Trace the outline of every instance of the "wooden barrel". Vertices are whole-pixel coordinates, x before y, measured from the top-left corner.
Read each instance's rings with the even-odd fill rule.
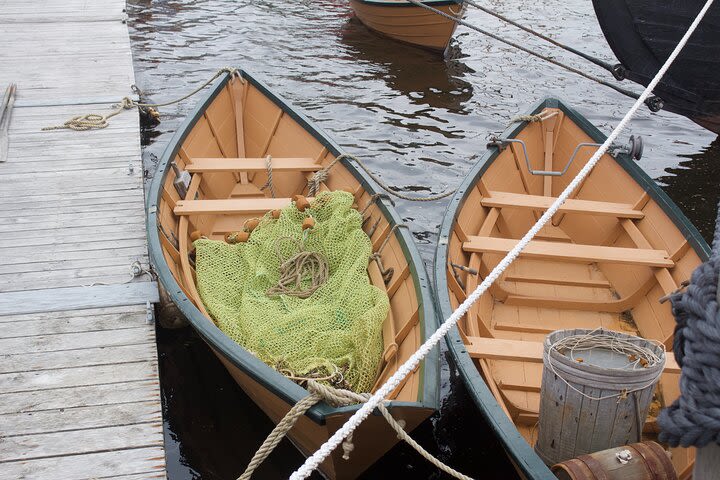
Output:
[[[666,451],[659,444],[650,441],[608,449],[582,456],[559,463],[552,466],[552,471],[560,480],[677,480],[677,475]]]
[[[544,362],[541,385],[538,434],[534,449],[548,466],[583,455],[640,441],[641,425],[645,423],[657,380],[662,372],[665,353],[661,347],[642,338],[608,330],[571,329],[555,331],[547,336],[544,343]],[[643,368],[626,368],[630,359],[622,352],[602,346],[573,353],[569,351],[561,352],[551,346],[566,338],[600,336],[608,341],[610,337],[652,350],[663,362]]]

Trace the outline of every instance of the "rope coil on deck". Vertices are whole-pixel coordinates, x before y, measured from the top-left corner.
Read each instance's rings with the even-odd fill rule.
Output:
[[[718,286],[720,279],[720,207],[719,203],[711,258],[695,270],[685,291],[671,296],[672,310],[677,322],[673,344],[674,355],[682,369],[680,380],[680,397],[671,405],[659,413],[658,422],[661,429],[659,439],[673,446],[692,447],[703,447],[711,443],[720,444],[720,348],[720,300],[718,296]]]
[[[153,108],[167,106],[178,103],[187,99],[196,94],[210,84],[224,73],[232,75],[236,75],[241,78],[237,69],[232,67],[224,67],[219,70],[208,80],[191,92],[177,99],[162,103],[145,103],[137,102],[129,97],[125,97],[117,104],[113,105],[114,110],[108,114],[91,113],[73,117],[60,125],[44,127],[40,130],[47,131],[66,129],[77,131],[84,131],[96,129],[103,129],[109,126],[108,120],[125,110],[136,108]]]
[[[552,218],[564,203],[599,161],[650,95],[682,50],[712,4],[714,0],[708,0],[668,58],[631,108],[603,143],[554,202],[515,246],[498,264],[466,299],[419,348],[408,360],[404,362],[390,378],[351,416],[349,420],[332,435],[312,456],[308,457],[303,465],[291,475],[290,480],[299,480],[307,478],[332,452],[343,440],[348,437],[399,384],[408,375],[418,366],[423,358],[430,352],[469,309],[521,253],[533,238]],[[412,3],[421,4],[415,0],[407,0]]]

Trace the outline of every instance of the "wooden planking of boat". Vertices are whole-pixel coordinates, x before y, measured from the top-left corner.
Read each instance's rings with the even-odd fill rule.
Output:
[[[350,0],[351,5],[358,19],[370,29],[393,39],[428,49],[440,51],[445,51],[455,30],[457,23],[426,9],[403,0]],[[421,3],[458,18],[462,17],[464,10],[464,6],[461,0],[426,0]]]
[[[697,266],[708,257],[709,249],[689,220],[625,152],[616,152],[614,157],[606,153],[548,226],[544,227],[503,275],[470,309],[446,338],[451,354],[478,408],[497,434],[514,465],[524,478],[555,478],[532,447],[537,435],[544,336],[555,330],[603,328],[657,340],[671,350],[675,323],[669,303],[659,303],[659,299],[677,290]],[[583,117],[556,99],[542,101],[530,112],[536,121],[516,124],[503,133],[471,171],[451,201],[442,224],[435,262],[435,280],[441,316],[446,319],[511,248],[517,243],[592,156],[598,146],[577,146],[602,143],[606,137]],[[663,371],[656,397],[660,406],[668,405],[679,396],[679,370],[676,363]],[[680,478],[686,478],[692,470],[694,449],[672,449],[672,463]],[[643,430],[646,441],[655,439],[655,417],[649,416]],[[559,175],[542,175],[550,171],[563,173]],[[593,433],[582,431],[577,438]],[[573,442],[575,437],[557,440]],[[465,266],[480,274],[468,273]]]
[[[596,15],[608,43],[620,62],[619,75],[646,86],[656,74],[705,4],[705,0],[666,1],[662,0],[593,0]],[[684,49],[653,92],[663,100],[665,109],[685,116],[712,131],[720,134],[720,77],[716,74],[720,68],[720,5],[716,3],[711,7]]]
[[[265,364],[229,338],[213,322],[199,298],[189,251],[193,245],[189,235],[197,231],[211,239],[222,239],[226,233],[239,230],[247,219],[290,204],[292,195],[306,193],[309,178],[341,154],[341,149],[304,116],[246,72],[238,71],[237,75],[228,74],[220,78],[176,133],[162,156],[149,195],[147,226],[151,258],[161,283],[171,299],[217,356],[242,389],[276,424],[298,400],[308,395],[308,391]],[[435,309],[423,263],[407,228],[393,228],[402,222],[387,200],[378,197],[375,185],[360,169],[343,159],[332,167],[319,190],[344,190],[352,192],[359,207],[368,206],[369,219],[365,223],[375,252],[386,241],[381,257],[385,269],[394,271],[391,278],[384,280],[375,262],[369,262],[368,271],[372,283],[388,293],[391,309],[383,325],[384,353],[375,388],[383,383],[423,342],[436,328]],[[409,432],[425,419],[438,407],[439,385],[439,355],[435,352],[391,394],[389,408],[396,419],[404,421]],[[354,479],[398,442],[397,436],[378,413],[365,421],[353,436],[354,450],[349,460],[342,460],[342,450],[338,449],[320,467],[327,478]],[[287,435],[304,456],[312,454],[358,409],[358,405],[336,408],[322,402],[310,409]],[[259,188],[267,181],[265,158],[272,155],[275,198]],[[193,174],[187,192],[181,199],[174,185],[177,171],[180,175]]]

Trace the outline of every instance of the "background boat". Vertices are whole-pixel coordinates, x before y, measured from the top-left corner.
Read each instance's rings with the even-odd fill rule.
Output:
[[[370,29],[396,40],[432,50],[445,51],[456,28],[457,23],[435,13],[403,0],[350,0],[350,4],[359,20]],[[463,6],[461,1],[447,0],[427,0],[422,2],[450,15],[461,17],[463,13]]]
[[[671,351],[675,322],[669,304],[657,300],[674,291],[708,255],[709,248],[683,214],[625,152],[612,157],[606,154],[559,212],[494,285],[479,300],[446,339],[451,353],[482,415],[490,422],[521,475],[530,478],[554,478],[531,447],[536,442],[542,368],[542,347],[538,359],[517,353],[533,350],[552,330],[601,327],[658,341]],[[595,152],[596,147],[581,147],[573,161],[568,163],[580,143],[602,144],[606,137],[579,114],[556,100],[548,99],[529,112],[543,115],[544,121],[515,124],[500,137],[524,141],[531,164],[527,165],[521,144],[498,143],[475,165],[452,199],[442,224],[435,265],[435,278],[442,317],[446,319],[533,224]],[[656,438],[655,417],[663,405],[668,405],[679,395],[679,369],[664,372],[642,433],[645,440]],[[694,449],[672,449],[672,462],[681,479],[691,474]],[[563,432],[563,442],[574,441],[591,451],[593,431]],[[567,164],[567,172],[558,176],[531,174],[529,170],[562,171]],[[638,430],[618,432],[635,442]],[[470,267],[479,276],[456,267]]]
[[[606,39],[622,66],[623,76],[646,87],[682,37],[705,3],[701,0],[668,1],[660,0],[592,0],[601,27]],[[715,3],[710,9],[682,52],[654,91],[663,100],[665,109],[687,117],[715,133],[720,133],[720,31],[720,4]]]
[[[161,283],[171,298],[246,393],[276,424],[296,402],[309,394],[306,390],[267,365],[226,336],[206,313],[197,293],[191,256],[192,245],[190,234],[196,231],[212,239],[222,239],[226,233],[239,230],[247,219],[290,204],[290,195],[305,193],[308,180],[317,171],[341,154],[341,150],[297,111],[246,72],[241,72],[242,79],[227,74],[218,81],[178,130],[163,154],[149,194],[147,226],[151,258]],[[375,262],[369,263],[368,270],[373,284],[388,292],[391,309],[383,329],[385,348],[382,367],[377,379],[379,385],[409,356],[436,327],[434,308],[424,267],[408,230],[392,228],[401,221],[385,200],[371,197],[376,193],[371,181],[347,161],[340,161],[331,170],[319,190],[351,189],[359,206],[368,206],[366,227],[375,251],[388,239],[381,253],[384,269],[393,271],[388,281],[384,280]],[[372,416],[353,437],[354,449],[349,461],[342,459],[343,452],[340,448],[320,467],[328,478],[354,479],[399,441],[382,416]],[[396,419],[405,421],[407,431],[412,430],[438,407],[438,357],[435,353],[391,395],[390,410]],[[312,454],[357,409],[358,405],[337,408],[321,403],[310,409],[287,435],[304,455]],[[266,154],[274,157],[273,185],[278,198],[268,198],[269,194],[259,188],[267,181]],[[194,172],[187,193],[181,198],[174,186],[176,173]]]

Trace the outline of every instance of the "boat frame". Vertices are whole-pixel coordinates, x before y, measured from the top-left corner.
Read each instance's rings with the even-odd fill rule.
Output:
[[[169,171],[168,165],[178,152],[185,139],[207,108],[231,79],[229,72],[216,81],[208,93],[187,116],[185,120],[177,129],[160,159],[149,191],[147,203],[147,233],[150,257],[155,273],[171,299],[206,343],[233,365],[280,399],[292,406],[308,395],[308,391],[261,361],[227,336],[186,297],[167,266],[162,253],[157,212],[162,192],[162,187]],[[396,234],[405,256],[409,259],[410,275],[414,281],[419,307],[422,314],[420,321],[423,337],[427,338],[437,326],[436,311],[434,307],[429,278],[408,229],[398,228]],[[439,354],[436,348],[428,356],[422,365],[421,385],[422,401],[415,402],[389,401],[386,406],[392,411],[393,407],[423,408],[437,410],[439,403]],[[238,68],[237,72],[295,120],[334,155],[338,156],[343,153],[342,149],[301,113],[294,109],[281,97],[271,92],[269,88],[246,71]],[[325,425],[327,416],[353,413],[360,408],[359,404],[335,408],[322,401],[308,409],[305,415],[318,425]],[[365,172],[343,158],[342,163],[351,172],[367,191],[373,193],[380,190],[375,183]],[[388,207],[386,198],[380,198],[375,202],[392,225],[398,225],[403,222],[394,210]],[[373,413],[380,416],[377,408]]]
[[[446,335],[446,342],[453,360],[460,371],[466,388],[482,415],[504,447],[510,459],[520,474],[526,478],[540,480],[557,480],[548,467],[535,452],[501,408],[468,353],[456,326]],[[445,265],[448,257],[448,242],[458,213],[468,194],[502,150],[496,144],[489,144],[486,152],[472,168],[454,194],[447,207],[439,232],[439,240],[435,255],[434,284],[436,289],[439,318],[447,319],[453,311],[449,298]],[[705,261],[709,258],[710,250],[699,232],[672,201],[627,153],[619,152],[614,157],[616,161],[658,204],[683,234],[697,254]],[[603,143],[607,138],[599,129],[577,112],[557,98],[547,98],[535,104],[527,115],[539,114],[544,108],[558,108],[597,143]],[[500,138],[513,138],[528,125],[528,121],[514,123],[501,134]]]

